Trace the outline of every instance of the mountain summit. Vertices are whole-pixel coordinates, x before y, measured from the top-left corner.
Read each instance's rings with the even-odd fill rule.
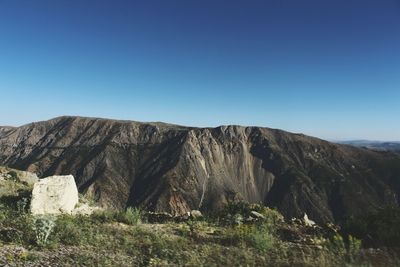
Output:
[[[387,205],[399,206],[400,186],[400,155],[389,152],[376,151],[333,143],[300,134],[294,134],[279,130],[258,127],[224,126],[213,128],[194,128],[161,123],[147,123],[78,117],[60,117],[48,121],[38,122],[18,127],[0,127],[0,164],[19,169],[34,172],[41,176],[73,174],[80,192],[95,199],[102,207],[123,208],[127,206],[140,206],[147,209],[181,214],[194,209],[209,211],[216,210],[231,201],[261,202],[268,206],[276,208],[288,218],[303,216],[305,212],[312,219],[318,222],[340,221],[346,217]]]

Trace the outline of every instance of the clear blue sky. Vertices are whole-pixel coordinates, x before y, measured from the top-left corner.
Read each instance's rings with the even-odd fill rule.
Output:
[[[17,125],[62,115],[77,115],[148,121],[161,121],[194,126],[213,126],[225,124],[258,125],[300,132],[328,139],[362,139],[400,140],[400,0],[394,0],[269,0],[225,0],[140,1],[62,0],[34,1],[0,0],[0,125]]]

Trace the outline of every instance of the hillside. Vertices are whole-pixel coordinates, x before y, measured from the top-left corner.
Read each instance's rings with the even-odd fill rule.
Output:
[[[225,266],[349,266],[399,266],[400,224],[400,208],[381,209],[375,213],[349,221],[343,229],[331,223],[318,225],[306,218],[285,221],[281,213],[258,204],[232,203],[225,206],[217,213],[204,216],[199,211],[177,217],[166,213],[153,213],[130,207],[125,210],[94,209],[92,213],[33,214],[31,203],[37,183],[41,183],[35,174],[0,166],[0,266]],[[79,205],[91,203],[81,196]]]
[[[208,211],[218,210],[228,202],[240,200],[275,207],[287,218],[300,217],[306,212],[316,222],[340,221],[344,218],[386,205],[398,206],[400,193],[400,155],[388,152],[382,152],[336,144],[299,134],[293,134],[279,130],[257,127],[225,126],[214,128],[196,128],[157,123],[147,123],[76,117],[60,117],[48,121],[33,123],[19,127],[0,128],[0,165],[31,171],[43,176],[58,174],[73,174],[80,190],[87,198],[94,198],[102,207],[123,208],[127,206],[139,206],[146,209],[181,214],[193,209]]]

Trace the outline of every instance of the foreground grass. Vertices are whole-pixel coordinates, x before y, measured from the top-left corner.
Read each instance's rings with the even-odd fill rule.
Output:
[[[289,242],[279,236],[279,216],[276,212],[266,209],[259,210],[267,219],[258,222],[248,223],[237,222],[237,218],[223,214],[219,217],[179,223],[171,222],[160,224],[144,223],[145,219],[139,210],[129,209],[124,212],[101,211],[90,216],[64,216],[35,219],[27,213],[10,206],[0,207],[0,265],[19,266],[369,266],[374,265],[379,266],[382,262],[375,264],[371,258],[363,257],[359,244],[355,241],[347,248],[342,238],[337,236],[331,240],[316,235],[313,240],[305,242]],[[392,262],[384,262],[389,267]]]

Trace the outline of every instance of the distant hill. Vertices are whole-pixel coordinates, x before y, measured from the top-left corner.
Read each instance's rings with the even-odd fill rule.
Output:
[[[116,208],[121,208],[134,205],[151,210],[175,213],[184,213],[192,209],[207,211],[217,210],[230,201],[262,202],[268,206],[277,208],[286,218],[301,217],[306,213],[316,222],[339,221],[348,216],[355,215],[387,205],[398,206],[400,193],[400,154],[378,151],[332,143],[300,134],[289,133],[281,130],[257,127],[223,126],[212,128],[197,128],[158,123],[148,123],[77,117],[60,117],[48,121],[38,122],[14,128],[7,127],[0,131],[0,165],[31,171],[41,176],[60,174],[73,174],[81,193],[94,198],[100,205]]]
[[[362,147],[367,148],[372,150],[383,151],[391,151],[400,152],[400,141],[392,142],[373,141],[363,140],[355,140],[351,141],[343,141],[338,143],[350,145],[358,147]]]

